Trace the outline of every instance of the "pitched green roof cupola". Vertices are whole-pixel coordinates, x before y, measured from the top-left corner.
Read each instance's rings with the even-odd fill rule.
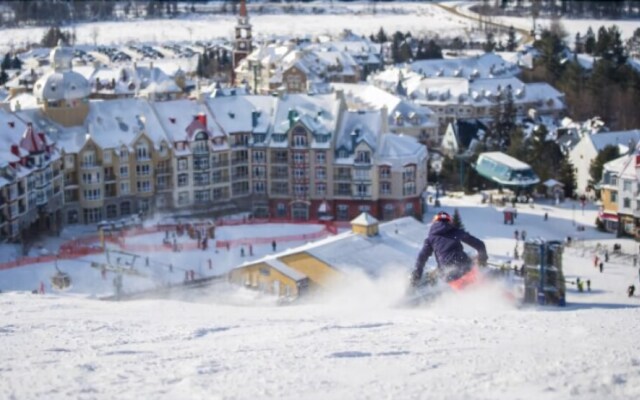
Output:
[[[352,229],[354,233],[363,235],[369,237],[376,236],[379,231],[379,221],[375,218],[366,212],[362,212],[360,215],[351,221]]]

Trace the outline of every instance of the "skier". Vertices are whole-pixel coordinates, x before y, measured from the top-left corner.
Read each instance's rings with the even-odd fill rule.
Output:
[[[591,290],[591,281],[589,280],[586,281],[587,285],[587,291],[590,292]]]
[[[633,297],[635,291],[635,287],[633,284],[629,286],[627,290],[628,296],[629,297]]]
[[[599,264],[599,270],[601,274],[603,271],[604,263],[601,261]]]
[[[444,277],[447,282],[453,281],[461,277],[471,269],[472,265],[472,260],[464,251],[461,241],[474,248],[478,253],[478,263],[485,266],[488,258],[484,242],[468,233],[464,230],[456,227],[452,224],[452,218],[448,213],[441,211],[434,218],[429,233],[417,258],[414,269],[411,276],[411,283],[412,287],[418,286],[420,282],[425,264],[434,251],[439,271],[444,273]]]

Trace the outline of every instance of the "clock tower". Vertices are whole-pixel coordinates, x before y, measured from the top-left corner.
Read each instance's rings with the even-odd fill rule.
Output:
[[[238,20],[235,29],[235,39],[233,53],[233,66],[234,72],[241,60],[248,56],[252,50],[252,35],[251,30],[252,28],[250,24],[245,0],[240,0],[240,4]]]

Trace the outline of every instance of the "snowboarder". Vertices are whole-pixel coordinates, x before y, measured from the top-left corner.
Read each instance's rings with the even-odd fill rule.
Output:
[[[635,287],[633,284],[629,286],[627,290],[628,296],[629,297],[633,297],[635,291]]]
[[[444,273],[445,280],[449,282],[458,279],[471,270],[472,264],[472,260],[464,251],[462,243],[467,244],[475,249],[478,253],[478,263],[482,266],[486,265],[488,258],[484,242],[468,233],[464,230],[456,227],[452,224],[452,218],[448,213],[441,211],[435,215],[430,231],[418,256],[411,277],[411,283],[412,287],[417,287],[422,277],[424,266],[431,255],[435,252],[436,260],[438,264],[438,270]]]

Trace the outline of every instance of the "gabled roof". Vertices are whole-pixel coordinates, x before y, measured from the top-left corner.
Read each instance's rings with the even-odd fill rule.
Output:
[[[32,123],[27,124],[27,128],[23,134],[20,143],[20,147],[21,147],[30,153],[35,153],[42,152],[46,150],[46,144],[42,137],[34,131]]]

